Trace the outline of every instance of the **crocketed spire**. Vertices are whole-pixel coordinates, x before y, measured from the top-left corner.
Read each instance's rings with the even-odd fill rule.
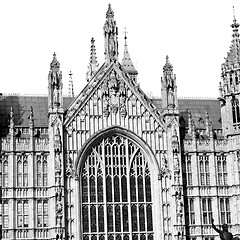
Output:
[[[240,63],[240,47],[239,49],[240,44],[238,28],[239,28],[239,24],[238,24],[234,14],[233,18],[233,22],[231,25],[231,27],[233,31],[232,37],[233,37],[230,48],[230,50],[227,54],[227,57],[225,58],[225,62],[222,67],[223,69],[224,70],[231,69],[232,66],[236,67],[236,63],[239,67]]]
[[[125,39],[124,51],[122,63],[123,68],[130,74],[136,74],[134,75],[138,74],[138,73],[134,66],[130,57],[130,55],[128,51],[127,41],[126,28],[125,30],[125,35],[124,39]]]
[[[98,69],[99,65],[97,61],[95,45],[94,43],[95,41],[93,37],[91,40],[90,57],[90,61],[87,72],[86,77],[87,81],[89,81],[91,79]]]
[[[108,8],[106,15],[106,19],[103,30],[104,30],[105,46],[105,59],[107,63],[115,62],[118,61],[118,29],[116,23],[116,21],[114,21],[114,13],[112,9],[111,10],[111,6],[109,3]]]

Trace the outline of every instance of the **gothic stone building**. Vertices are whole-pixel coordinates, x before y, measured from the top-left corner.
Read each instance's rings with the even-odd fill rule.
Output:
[[[239,105],[240,55],[239,25],[234,18],[232,26],[233,36],[230,50],[222,66],[222,80],[219,88],[221,97],[212,100],[190,99],[178,99],[177,92],[176,77],[173,73],[173,68],[167,56],[161,80],[161,99],[150,98],[142,91],[137,81],[138,72],[134,67],[130,58],[125,37],[124,57],[121,63],[118,58],[118,33],[114,13],[109,5],[104,26],[105,52],[105,61],[100,67],[97,62],[94,43],[92,38],[90,61],[88,69],[86,87],[74,98],[71,80],[68,98],[62,95],[62,75],[59,62],[54,54],[48,77],[48,97],[5,95],[0,98],[1,156],[0,160],[1,212],[1,235],[2,239],[131,240],[141,240],[202,239],[207,240],[220,239],[210,224],[213,217],[217,226],[227,223],[231,232],[235,235],[240,233],[240,113]]]

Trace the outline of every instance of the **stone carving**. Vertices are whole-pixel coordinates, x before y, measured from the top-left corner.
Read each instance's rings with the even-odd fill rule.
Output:
[[[117,113],[118,109],[120,112],[121,116],[126,116],[127,111],[126,110],[126,91],[124,83],[121,81],[115,71],[116,70],[112,70],[109,76],[109,77],[108,81],[105,81],[102,86],[103,108],[103,112],[104,116],[108,116],[110,112],[110,109],[113,113]]]
[[[114,61],[114,63],[117,59],[118,53],[118,46],[117,37],[118,33],[116,23],[114,20],[114,14],[112,10],[110,5],[109,5],[106,22],[105,21],[104,28],[105,46],[105,53],[107,58],[110,62]]]
[[[61,152],[61,145],[62,147],[61,138],[60,131],[59,127],[58,127],[54,136],[54,147],[55,151],[59,152],[60,150]]]
[[[162,177],[167,176],[170,180],[171,178],[171,172],[168,167],[168,162],[166,157],[164,153],[162,159],[162,168],[160,170],[159,176],[159,180],[163,179],[162,178]]]
[[[179,188],[176,192],[175,196],[176,198],[176,209],[177,223],[178,225],[182,225],[183,211],[183,206],[184,208],[182,197],[181,189]]]
[[[57,152],[55,158],[55,170],[57,171],[61,171],[61,159],[60,154],[61,153]]]

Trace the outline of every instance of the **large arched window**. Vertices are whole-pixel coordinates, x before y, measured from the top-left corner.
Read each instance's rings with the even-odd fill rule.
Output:
[[[103,140],[95,146],[91,148],[83,165],[81,173],[81,199],[82,203],[81,208],[83,240],[87,240],[153,240],[153,224],[151,175],[149,167],[143,152],[138,146],[128,139],[121,136],[112,136]]]
[[[240,123],[240,116],[239,107],[239,103],[238,99],[233,99],[232,102],[232,110],[233,120],[233,124],[238,123]]]

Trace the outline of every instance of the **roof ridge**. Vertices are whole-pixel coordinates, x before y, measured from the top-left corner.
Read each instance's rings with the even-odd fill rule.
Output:
[[[195,97],[187,96],[185,97],[181,96],[177,98],[180,99],[189,99],[204,100],[218,100],[218,97]],[[147,94],[150,99],[162,99],[162,97],[160,96],[155,96]]]
[[[35,93],[36,94],[32,93],[34,94],[28,93],[2,93],[2,96],[49,96],[47,94]]]

